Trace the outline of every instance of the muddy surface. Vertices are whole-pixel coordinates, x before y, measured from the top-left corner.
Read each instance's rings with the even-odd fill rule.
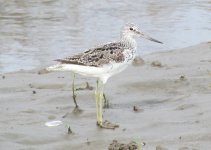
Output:
[[[109,108],[104,110],[104,119],[119,125],[119,128],[112,130],[101,129],[96,124],[95,104],[94,90],[80,90],[76,91],[77,97],[77,101],[81,109],[80,113],[73,113],[74,105],[72,97],[71,85],[72,81],[70,72],[58,72],[47,74],[38,74],[38,70],[16,72],[12,73],[2,74],[0,80],[0,112],[1,116],[0,127],[0,149],[9,150],[36,150],[40,149],[45,150],[68,150],[72,149],[85,150],[107,150],[115,138],[120,143],[127,144],[137,138],[147,143],[142,149],[146,150],[161,149],[177,150],[182,149],[187,149],[210,150],[211,144],[211,121],[211,111],[210,107],[211,103],[211,65],[210,61],[211,51],[211,43],[203,43],[198,45],[178,50],[151,54],[143,56],[144,64],[136,67],[131,66],[122,73],[111,78],[108,82],[105,88],[106,97],[109,101]],[[87,80],[90,87],[95,87],[96,83],[96,79],[85,78],[81,76],[77,76],[75,83],[77,87],[86,87]],[[44,123],[59,120],[63,124],[53,127],[47,127]],[[162,67],[154,67],[150,65],[154,61],[158,61],[165,65]],[[140,109],[145,111],[134,111],[134,105],[136,110]]]

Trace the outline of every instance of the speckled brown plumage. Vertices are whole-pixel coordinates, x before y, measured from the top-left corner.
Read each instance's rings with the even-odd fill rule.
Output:
[[[110,62],[114,62],[119,63],[117,62],[122,62],[126,59],[123,53],[123,51],[128,48],[123,44],[119,42],[117,43],[109,43],[102,46],[99,46],[95,48],[90,49],[82,53],[72,56],[63,59],[59,59],[55,60],[58,61],[62,63],[63,64],[75,64],[79,65],[90,66],[99,67],[109,63]]]

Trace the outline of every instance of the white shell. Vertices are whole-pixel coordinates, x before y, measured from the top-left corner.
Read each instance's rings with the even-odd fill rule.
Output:
[[[46,122],[45,125],[45,126],[49,127],[53,127],[61,125],[63,122],[59,120],[57,120],[55,121]]]

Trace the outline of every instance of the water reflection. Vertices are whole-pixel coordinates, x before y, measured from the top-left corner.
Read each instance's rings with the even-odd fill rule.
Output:
[[[191,1],[174,0],[170,1],[164,0],[159,1],[153,0],[130,0],[115,0],[117,1],[105,0],[100,1],[94,0],[89,1],[83,0],[73,0],[69,1],[63,0],[0,0],[0,72],[15,71],[21,69],[31,69],[52,64],[55,58],[62,57],[81,51],[96,44],[111,41],[119,37],[120,29],[125,22],[134,22],[142,27],[143,30],[158,39],[165,42],[165,45],[157,45],[144,40],[139,40],[139,53],[147,53],[155,51],[184,47],[206,41],[211,39],[211,30],[210,26],[211,20],[211,4],[209,0]]]

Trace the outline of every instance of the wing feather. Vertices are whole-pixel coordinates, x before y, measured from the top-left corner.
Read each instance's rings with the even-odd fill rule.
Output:
[[[110,44],[105,44],[105,45],[90,49],[82,53],[75,55],[62,59],[55,60],[63,64],[74,64],[88,66],[93,66],[97,67],[102,66],[109,63],[110,62],[115,62],[117,63],[125,60],[125,58],[123,52],[125,48],[121,43],[108,43]]]

